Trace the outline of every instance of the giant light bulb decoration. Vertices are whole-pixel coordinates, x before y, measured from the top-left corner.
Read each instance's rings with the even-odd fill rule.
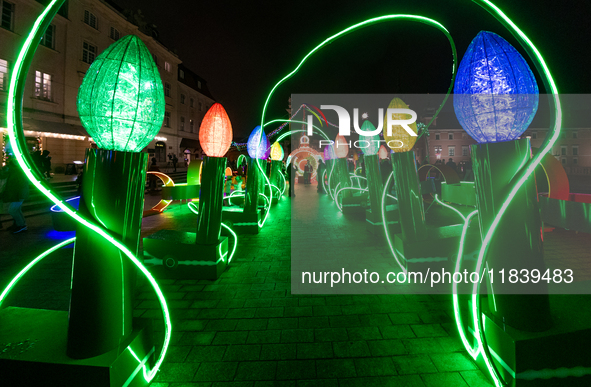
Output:
[[[275,189],[273,196],[273,203],[277,203],[281,197],[283,192],[284,184],[284,179],[282,176],[282,162],[284,157],[284,153],[283,149],[280,144],[276,140],[270,148],[271,169],[270,178],[270,182],[272,186],[272,189]]]
[[[415,135],[414,136],[400,125],[390,125],[390,120],[401,120],[408,119],[408,114],[400,113],[387,113],[384,122],[386,126],[384,133],[385,142],[394,152],[391,156],[392,167],[400,218],[400,225],[404,240],[411,242],[420,240],[426,237],[425,215],[417,170],[415,162],[415,154],[412,150],[417,140],[417,129],[416,122],[408,125]],[[399,98],[393,98],[387,109],[409,109],[408,105]]]
[[[139,245],[145,181],[148,154],[140,151],[158,134],[164,115],[164,93],[157,68],[148,49],[138,37],[129,35],[114,43],[97,57],[87,72],[79,91],[77,105],[82,124],[100,148],[87,150],[79,213],[91,218],[105,230],[120,237],[124,245],[137,256],[139,252]],[[77,238],[73,265],[67,354],[73,358],[85,358],[99,355],[115,348],[130,335],[132,328],[133,269],[130,263],[122,259],[119,249],[113,245],[104,243],[104,239],[91,229],[82,226],[77,228]]]
[[[232,128],[230,120],[222,104],[216,103],[208,111],[202,121],[199,132],[199,140],[206,156],[203,161],[202,168],[198,223],[196,239],[196,244],[209,245],[223,245],[227,252],[227,244],[220,240],[226,160],[224,157],[231,145],[232,137]],[[215,255],[214,263],[218,259],[219,249],[206,249]]]
[[[258,209],[259,195],[264,177],[260,175],[260,171],[257,165],[257,160],[265,159],[269,146],[268,139],[261,126],[257,126],[252,131],[247,142],[247,150],[250,157],[248,161],[247,179],[244,206],[244,212],[252,215],[258,213]]]
[[[491,32],[481,31],[470,44],[459,66],[454,87],[454,109],[459,122],[469,135],[479,143],[503,142],[517,139],[527,128],[533,119],[538,107],[538,88],[535,78],[526,61],[513,46],[500,36]]]
[[[466,132],[480,144],[472,145],[472,158],[481,230],[488,230],[492,227],[497,210],[502,206],[506,193],[506,187],[510,186],[524,163],[532,157],[529,139],[516,140],[525,131],[535,115],[538,105],[538,86],[528,64],[515,48],[497,34],[482,31],[472,41],[459,66],[454,88],[454,107],[457,118]],[[489,267],[500,267],[508,271],[512,269],[545,272],[541,234],[541,223],[537,200],[535,181],[532,174],[515,194],[502,220],[497,226],[495,238],[490,241],[488,261]],[[490,311],[503,323],[524,331],[541,331],[551,327],[550,308],[547,293],[547,283],[540,281],[536,284],[528,284],[529,295],[525,296],[517,284],[506,283],[494,284],[493,290],[499,294],[489,298]]]
[[[88,70],[79,90],[77,103],[78,111],[82,123],[99,148],[118,151],[139,152],[151,142],[161,128],[165,109],[163,88],[157,67],[144,43],[137,36],[129,35],[118,40],[97,57]]]

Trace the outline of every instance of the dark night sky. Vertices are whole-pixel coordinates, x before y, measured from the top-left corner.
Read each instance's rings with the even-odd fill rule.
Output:
[[[446,26],[454,39],[460,60],[470,42],[480,30],[492,31],[504,37],[525,56],[524,52],[504,27],[479,6],[468,0],[329,1],[293,2],[170,0],[165,2],[153,0],[113,0],[125,8],[141,9],[147,20],[157,25],[161,41],[177,51],[183,63],[208,81],[209,88],[216,100],[224,105],[232,121],[236,139],[247,134],[260,122],[260,113],[266,96],[275,83],[294,68],[304,55],[325,38],[353,24],[369,18],[389,14],[405,13],[431,17]],[[287,100],[291,93],[445,93],[450,81],[451,53],[446,37],[435,28],[406,21],[391,21],[365,28],[340,39],[313,56],[294,78],[281,86],[274,94],[267,119],[286,117]],[[591,4],[586,0],[573,0],[566,2],[538,0],[494,0],[495,4],[502,10],[527,34],[545,58],[561,93],[591,93],[591,72],[589,68],[591,41]],[[544,92],[543,85],[539,82],[540,92]]]

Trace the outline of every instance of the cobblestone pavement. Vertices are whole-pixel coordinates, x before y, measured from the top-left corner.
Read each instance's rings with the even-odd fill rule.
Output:
[[[463,350],[453,322],[451,296],[435,295],[292,295],[290,289],[290,204],[316,195],[314,187],[298,187],[296,199],[285,198],[273,207],[268,222],[258,235],[240,235],[237,253],[232,264],[217,281],[179,280],[162,280],[161,284],[171,309],[173,336],[168,355],[154,383],[153,387],[304,385],[341,386],[490,386]],[[68,309],[72,248],[65,248],[44,260],[25,278],[5,305],[64,310]],[[32,258],[67,236],[51,231],[50,215],[46,214],[26,219],[30,230],[17,236],[0,230],[0,284],[4,285]],[[189,231],[196,227],[195,217],[182,204],[174,204],[165,214],[144,218],[142,234],[146,235],[160,229],[173,228]],[[565,230],[558,230],[545,235],[547,253],[558,254],[567,246],[570,254],[581,259],[588,256],[588,238]],[[148,285],[138,286],[135,316],[154,319],[156,342],[161,338],[163,328],[158,304]]]

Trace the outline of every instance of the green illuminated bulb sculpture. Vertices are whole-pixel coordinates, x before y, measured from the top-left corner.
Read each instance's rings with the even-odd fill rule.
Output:
[[[77,104],[79,115],[83,125],[99,148],[119,151],[138,152],[148,145],[160,130],[164,116],[165,104],[162,82],[152,56],[145,45],[137,36],[129,35],[117,41],[99,55],[90,67],[79,90]]]
[[[82,123],[100,149],[87,149],[79,212],[126,246],[134,255],[138,255],[148,154],[142,151],[157,134],[162,124],[164,111],[164,94],[161,80],[151,54],[137,36],[126,36],[113,44],[98,56],[87,72],[78,94],[78,109]],[[99,356],[115,349],[132,336],[134,271],[129,261],[122,259],[120,252],[114,245],[104,243],[104,238],[81,224],[77,229],[77,237],[73,264],[67,351],[69,357],[79,359]]]

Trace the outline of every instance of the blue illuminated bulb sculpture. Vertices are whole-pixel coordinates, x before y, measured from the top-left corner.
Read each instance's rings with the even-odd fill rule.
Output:
[[[336,158],[336,156],[333,145],[329,145],[324,148],[323,155],[324,161],[331,160]]]
[[[454,109],[459,122],[467,133],[479,143],[505,142],[517,139],[529,126],[538,108],[539,92],[535,78],[526,61],[516,49],[500,36],[491,32],[481,31],[470,44],[459,66],[454,86]]]
[[[377,135],[369,135],[371,136],[359,135],[359,145],[363,151],[364,155],[373,155],[377,154],[380,147],[380,137]],[[362,125],[360,129],[367,132],[376,130],[375,126],[368,120],[365,120]]]
[[[270,149],[268,140],[266,135],[262,129],[261,126],[257,126],[251,133],[247,142],[247,150],[250,157],[254,159],[265,159],[269,150],[270,154]]]

